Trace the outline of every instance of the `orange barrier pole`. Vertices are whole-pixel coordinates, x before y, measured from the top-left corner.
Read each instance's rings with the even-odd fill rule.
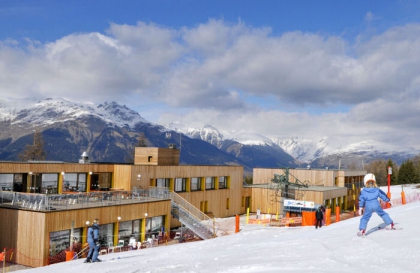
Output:
[[[5,262],[6,258],[5,260],[6,251],[6,247],[4,247],[4,250],[2,254],[1,253],[1,257],[0,261],[3,261],[3,264],[2,269],[3,267],[3,272],[6,272],[4,271],[5,269]]]
[[[327,208],[325,211],[326,216],[325,225],[327,226],[331,224],[331,208]]]
[[[239,231],[239,215],[236,215],[236,222],[235,233],[238,233]]]
[[[314,226],[316,221],[315,212],[311,212],[303,211],[302,214],[302,226]]]
[[[402,204],[405,205],[406,204],[406,200],[404,191],[402,191],[401,194],[402,200]]]
[[[389,165],[388,168],[388,174],[387,179],[388,189],[387,196],[390,200],[391,199],[390,186],[391,179],[392,169]],[[390,208],[391,207],[390,202],[387,202],[386,204],[386,208]]]
[[[289,219],[290,217],[290,212],[286,212],[286,219]],[[287,221],[285,225],[285,226],[289,226],[289,221]]]
[[[6,250],[5,248],[3,253],[2,251],[0,254],[0,261],[3,261],[4,259],[4,257]]]
[[[65,252],[66,254],[66,261],[70,261],[74,259],[75,253],[74,251],[67,251]]]
[[[336,222],[339,222],[340,220],[340,207],[338,206],[336,206]]]

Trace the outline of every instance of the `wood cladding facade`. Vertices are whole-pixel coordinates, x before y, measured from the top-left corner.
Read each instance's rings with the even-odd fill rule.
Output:
[[[72,223],[74,223],[74,228],[83,228],[86,235],[86,222],[98,218],[101,224],[110,224],[116,222],[117,216],[126,221],[143,218],[147,211],[149,217],[159,216],[163,215],[168,216],[171,207],[170,200],[153,202],[111,206],[83,209],[79,209],[41,212],[29,210],[0,208],[0,218],[8,220],[1,223],[1,245],[15,249],[15,263],[33,267],[38,267],[48,265],[49,249],[49,237],[51,232],[66,230],[70,230]],[[169,227],[168,220],[165,228]],[[85,236],[83,242],[87,242]]]
[[[64,193],[64,178],[66,173],[83,174],[86,178],[86,192],[91,191],[91,178],[111,180],[106,182],[111,186],[105,190],[120,190],[147,189],[155,187],[158,179],[165,179],[170,182],[169,189],[173,191],[176,179],[183,178],[187,185],[183,191],[177,191],[178,194],[203,212],[211,214],[215,217],[226,217],[247,212],[242,199],[243,166],[199,166],[179,165],[179,150],[168,148],[146,148],[136,149],[135,164],[66,163],[58,162],[0,162],[0,174],[17,174],[22,176],[24,187],[23,192],[26,192],[26,182],[32,174],[57,174],[57,190],[59,194]],[[142,219],[147,212],[148,218],[156,216],[164,216],[165,230],[181,225],[178,221],[171,216],[171,204],[170,200],[90,208],[62,210],[56,211],[38,211],[4,207],[0,207],[0,218],[9,220],[0,222],[0,244],[8,249],[15,248],[14,262],[33,267],[44,266],[48,264],[50,236],[51,232],[70,230],[72,221],[75,228],[83,228],[83,233],[86,234],[86,221],[91,221],[96,218],[100,218],[100,224],[115,224],[118,216],[125,221]],[[200,178],[201,189],[191,191],[191,178]],[[214,182],[214,188],[206,189],[205,178],[212,178]],[[222,178],[226,180],[225,186],[219,189],[218,180]]]
[[[179,161],[180,151],[174,148],[167,148],[139,147],[135,147],[135,153],[134,164],[137,165],[161,165],[159,166],[168,165],[174,166],[179,165]]]
[[[348,170],[306,169],[289,169],[289,181],[295,183],[297,178],[302,183],[310,185],[308,189],[304,188],[295,191],[295,196],[300,196],[299,200],[310,201],[330,207],[335,211],[335,207],[338,206],[342,209],[353,209],[353,194],[357,195],[360,191],[360,184],[367,171],[361,170]],[[281,195],[271,188],[278,186],[276,185],[269,186],[275,175],[285,175],[285,169],[273,169],[255,168],[253,171],[253,184],[257,186],[252,187],[252,199],[250,211],[254,212],[260,209],[262,213],[283,214],[283,208],[282,203],[284,199]],[[357,185],[355,191],[351,190],[352,183]],[[262,185],[268,185],[264,188]]]

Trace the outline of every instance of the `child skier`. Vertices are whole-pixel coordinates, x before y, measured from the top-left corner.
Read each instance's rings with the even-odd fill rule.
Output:
[[[390,202],[390,200],[382,190],[377,187],[376,180],[374,174],[370,173],[365,175],[364,180],[365,188],[361,192],[359,198],[359,215],[363,215],[360,220],[359,229],[358,235],[361,236],[365,235],[366,228],[369,221],[371,217],[373,212],[376,212],[383,220],[388,227],[389,224],[391,229],[394,229],[394,224],[392,220],[388,214],[381,208],[378,198],[380,198],[386,202]]]

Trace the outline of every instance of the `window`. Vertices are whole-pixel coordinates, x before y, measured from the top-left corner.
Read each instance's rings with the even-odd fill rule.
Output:
[[[65,191],[72,191],[85,192],[86,190],[86,174],[84,173],[65,173],[63,180],[64,180],[63,189]]]
[[[219,177],[219,189],[223,189],[227,188],[227,184],[228,178],[226,176],[223,176]]]
[[[164,221],[164,216],[158,216],[154,217],[148,218],[146,220],[145,229],[146,235],[146,239],[153,237],[158,237],[158,235],[160,231],[164,231],[165,222]]]
[[[170,183],[170,179],[168,178],[158,178],[157,180],[156,187],[165,187],[169,188]]]
[[[191,191],[197,191],[201,190],[201,178],[199,177],[194,177],[192,178],[191,179]]]
[[[13,174],[0,174],[0,190],[7,191],[12,191],[13,189]]]
[[[215,177],[206,177],[206,190],[211,189],[215,189]]]
[[[176,178],[175,181],[175,192],[185,192],[186,190],[186,178]]]

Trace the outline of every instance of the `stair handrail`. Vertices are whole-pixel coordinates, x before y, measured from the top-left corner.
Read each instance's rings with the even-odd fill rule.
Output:
[[[171,201],[188,213],[194,218],[198,221],[202,223],[213,235],[213,237],[216,237],[215,227],[215,223],[214,220],[190,203],[185,199],[176,193],[172,191],[170,191],[170,195]]]

